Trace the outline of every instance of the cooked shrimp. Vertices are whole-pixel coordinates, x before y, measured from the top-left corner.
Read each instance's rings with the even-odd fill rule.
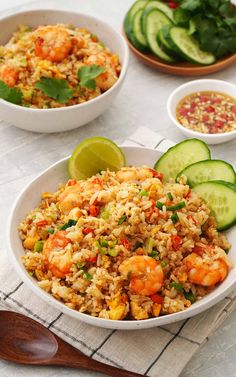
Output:
[[[13,67],[5,65],[2,65],[0,68],[0,80],[4,81],[9,87],[14,87],[17,81],[18,77],[18,71]]]
[[[87,65],[91,65],[95,64],[100,66],[106,68],[105,72],[96,77],[95,81],[96,81],[97,86],[103,91],[105,91],[112,87],[117,80],[118,78],[117,72],[113,66],[112,60],[112,56],[109,55],[105,53],[102,53],[94,55],[90,55],[87,60]]]
[[[120,274],[128,279],[130,274],[130,282],[129,286],[130,290],[140,295],[149,296],[161,290],[163,283],[164,276],[162,268],[158,262],[152,258],[148,256],[133,256],[123,261],[119,267]]]
[[[61,27],[56,25],[39,27],[36,31],[35,50],[35,54],[43,59],[45,59],[54,62],[59,62],[66,58],[70,52],[72,48],[72,44],[70,36],[68,32]]]
[[[119,182],[126,182],[139,180],[141,181],[153,177],[152,169],[146,168],[145,167],[141,168],[138,169],[138,168],[135,169],[127,167],[128,168],[124,168],[117,172],[117,173],[116,177]]]
[[[72,241],[65,237],[66,231],[59,231],[54,234],[50,236],[44,245],[42,253],[45,257],[46,261],[46,264],[48,268],[56,277],[61,278],[65,278],[66,274],[70,272],[70,268],[72,264],[72,257],[70,249],[65,249],[67,245]]]
[[[192,283],[201,285],[206,286],[213,286],[218,283],[224,280],[228,273],[228,266],[226,262],[221,258],[214,260],[210,261],[200,256],[195,253],[192,253],[183,259],[184,264],[187,268],[189,281]]]
[[[66,187],[65,189],[60,195],[58,199],[58,203],[60,211],[64,214],[69,214],[69,213],[73,208],[78,207],[81,205],[81,201],[79,199],[79,194],[81,193],[82,189],[80,185],[76,184],[76,185]]]

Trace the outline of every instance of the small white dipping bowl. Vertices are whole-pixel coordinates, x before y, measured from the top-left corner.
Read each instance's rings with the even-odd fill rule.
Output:
[[[53,109],[33,109],[24,107],[10,103],[4,100],[0,99],[0,116],[3,120],[20,128],[31,131],[49,133],[67,131],[84,125],[93,120],[105,111],[112,103],[120,90],[126,74],[128,63],[129,52],[126,42],[123,37],[108,24],[94,17],[83,14],[58,10],[41,9],[31,11],[16,13],[4,18],[0,18],[0,45],[5,45],[16,30],[19,24],[23,24],[28,25],[34,28],[40,25],[47,25],[60,23],[71,24],[76,27],[86,28],[97,36],[112,52],[117,54],[121,63],[121,72],[118,80],[110,89],[99,96],[91,100],[84,103],[72,106]]]
[[[197,138],[209,144],[219,144],[230,140],[236,137],[236,129],[235,131],[219,134],[208,134],[202,133],[188,129],[179,123],[176,117],[176,110],[179,103],[182,99],[188,95],[198,92],[204,91],[208,91],[219,92],[230,96],[236,99],[236,86],[225,81],[209,79],[204,79],[200,80],[194,80],[180,86],[174,90],[168,99],[167,106],[167,110],[170,118],[180,131],[190,138]]]

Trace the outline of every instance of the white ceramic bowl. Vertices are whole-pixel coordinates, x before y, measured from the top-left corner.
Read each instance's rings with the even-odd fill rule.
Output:
[[[37,206],[40,200],[42,191],[55,191],[59,183],[64,182],[68,179],[67,167],[68,161],[68,157],[53,165],[43,172],[36,178],[21,192],[12,208],[9,220],[7,237],[8,241],[8,250],[12,261],[17,272],[21,278],[32,290],[32,291],[49,304],[66,314],[81,321],[97,326],[107,328],[128,330],[150,328],[182,320],[195,315],[205,310],[213,305],[226,296],[233,288],[236,284],[236,267],[231,270],[226,278],[216,289],[199,301],[195,303],[188,309],[181,312],[155,318],[143,320],[124,321],[110,320],[94,317],[71,309],[66,306],[38,287],[37,281],[28,274],[21,261],[21,256],[24,255],[24,251],[21,240],[19,238],[17,228],[19,224],[24,218],[27,213]],[[144,164],[148,165],[152,167],[162,153],[155,150],[137,147],[121,147],[126,157],[127,165],[133,165],[140,166]],[[226,233],[228,233],[228,237],[232,245],[229,256],[236,266],[236,226]]]
[[[0,19],[0,45],[5,44],[9,39],[19,24],[25,24],[34,27],[41,25],[61,23],[71,24],[78,27],[86,28],[98,36],[101,41],[115,53],[118,54],[121,64],[121,72],[118,80],[110,89],[101,95],[85,103],[63,108],[51,109],[33,109],[15,105],[0,99],[0,115],[3,120],[20,128],[31,131],[48,133],[66,131],[82,126],[91,121],[97,117],[110,107],[115,98],[119,92],[123,83],[127,71],[129,52],[126,42],[123,37],[108,24],[94,17],[83,14],[58,10],[41,9],[18,13]]]
[[[176,109],[179,102],[186,96],[190,94],[202,91],[212,91],[224,93],[236,98],[236,86],[228,82],[219,80],[207,79],[200,80],[194,80],[180,86],[174,90],[168,99],[167,106],[167,110],[170,118],[177,128],[189,138],[196,138],[200,139],[209,144],[220,144],[235,138],[236,136],[236,130],[234,131],[221,134],[206,134],[190,130],[181,125],[178,121],[176,117]]]

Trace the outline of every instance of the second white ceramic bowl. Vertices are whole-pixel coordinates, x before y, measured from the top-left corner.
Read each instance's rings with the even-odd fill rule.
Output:
[[[3,120],[20,128],[31,131],[48,133],[66,131],[82,126],[91,121],[97,117],[110,107],[120,90],[125,77],[128,65],[128,60],[129,52],[126,42],[122,36],[106,23],[94,17],[83,14],[58,10],[41,9],[31,11],[16,13],[4,18],[0,19],[0,45],[5,44],[10,38],[12,34],[17,28],[19,24],[23,24],[35,27],[42,25],[62,23],[71,24],[78,27],[85,28],[97,35],[100,40],[115,53],[118,55],[121,63],[121,72],[118,80],[110,89],[101,95],[85,103],[67,107],[52,109],[33,109],[15,105],[0,99],[0,116]]]
[[[129,330],[133,330],[149,328],[168,324],[191,317],[207,309],[225,297],[236,285],[236,225],[226,232],[232,247],[229,253],[229,257],[232,261],[234,265],[225,280],[221,283],[212,291],[202,299],[194,303],[191,307],[186,310],[179,312],[154,318],[142,320],[130,320],[122,321],[105,319],[91,316],[87,314],[71,309],[40,288],[37,283],[36,279],[30,276],[24,267],[21,258],[25,253],[23,246],[18,234],[18,226],[27,213],[37,206],[40,200],[41,193],[45,191],[55,191],[59,184],[68,180],[68,157],[53,165],[43,172],[25,187],[25,189],[21,192],[12,208],[8,224],[8,251],[15,268],[22,280],[28,285],[31,290],[50,305],[68,315],[79,320],[95,326],[114,329]],[[163,154],[159,150],[137,147],[127,147],[121,147],[126,157],[127,166],[131,165],[136,166],[146,165],[152,167],[157,160]]]
[[[167,105],[167,109],[169,116],[172,121],[180,131],[190,138],[197,138],[209,144],[219,144],[230,140],[236,138],[236,131],[229,132],[220,134],[206,134],[190,130],[191,129],[186,128],[179,123],[176,117],[176,110],[177,106],[182,99],[186,96],[197,92],[206,91],[210,91],[219,92],[227,94],[232,97],[236,98],[236,86],[228,82],[219,80],[209,79],[204,79],[200,80],[194,80],[180,86],[172,92],[168,100]]]

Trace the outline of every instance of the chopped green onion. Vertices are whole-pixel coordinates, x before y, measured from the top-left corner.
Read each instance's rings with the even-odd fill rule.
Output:
[[[226,254],[228,254],[230,250],[230,248],[224,250]]]
[[[108,241],[104,239],[100,239],[99,242],[102,247],[108,247],[109,246]]]
[[[170,191],[169,193],[168,191],[167,195],[168,199],[172,201],[173,201],[173,197]]]
[[[88,280],[92,280],[93,276],[87,272],[84,272],[83,277],[84,279]]]
[[[180,202],[172,206],[166,206],[166,209],[169,211],[175,211],[183,208],[186,207],[186,203],[183,201],[181,202]]]
[[[77,263],[76,265],[79,270],[85,270],[85,265],[81,263]]]
[[[95,245],[100,253],[100,254],[105,255],[107,252],[100,244],[97,240],[95,244]]]
[[[63,225],[59,227],[59,230],[66,230],[66,229],[71,227],[77,224],[77,220],[75,220],[69,219],[69,221]]]
[[[119,251],[114,248],[109,248],[108,250],[108,254],[113,257],[116,257],[119,253]]]
[[[142,198],[144,196],[149,196],[149,193],[145,190],[141,190],[140,194]]]
[[[149,255],[150,257],[155,258],[159,255],[159,252],[155,251],[152,251]]]
[[[197,300],[196,299],[194,295],[192,292],[184,292],[184,294],[185,298],[191,302],[192,303],[193,303]]]
[[[134,250],[139,249],[137,248],[143,247],[143,243],[139,241],[135,244],[134,249]]]
[[[179,221],[178,213],[177,215],[177,213],[173,213],[175,214],[172,214],[171,219],[174,225],[175,224]]]
[[[35,272],[33,271],[28,271],[28,273],[32,278],[34,276]]]
[[[118,225],[120,225],[128,218],[126,217],[128,216],[125,215],[121,216],[121,217],[118,222]]]
[[[159,201],[156,202],[156,206],[158,209],[162,209],[164,205],[164,204]]]
[[[169,264],[165,261],[161,261],[160,265],[161,265],[162,268],[164,268]]]
[[[55,230],[53,228],[49,228],[47,229],[48,233],[53,234],[54,234]]]
[[[170,285],[171,289],[172,287],[176,289],[177,292],[182,293],[183,293],[183,285],[181,283],[171,282]]]
[[[152,238],[148,238],[146,241],[145,246],[145,248],[148,254],[150,254],[152,252],[154,241]]]
[[[129,271],[127,274],[127,280],[129,280],[130,281],[132,273],[132,271]]]
[[[34,252],[41,252],[43,249],[44,241],[36,241],[34,247]]]

